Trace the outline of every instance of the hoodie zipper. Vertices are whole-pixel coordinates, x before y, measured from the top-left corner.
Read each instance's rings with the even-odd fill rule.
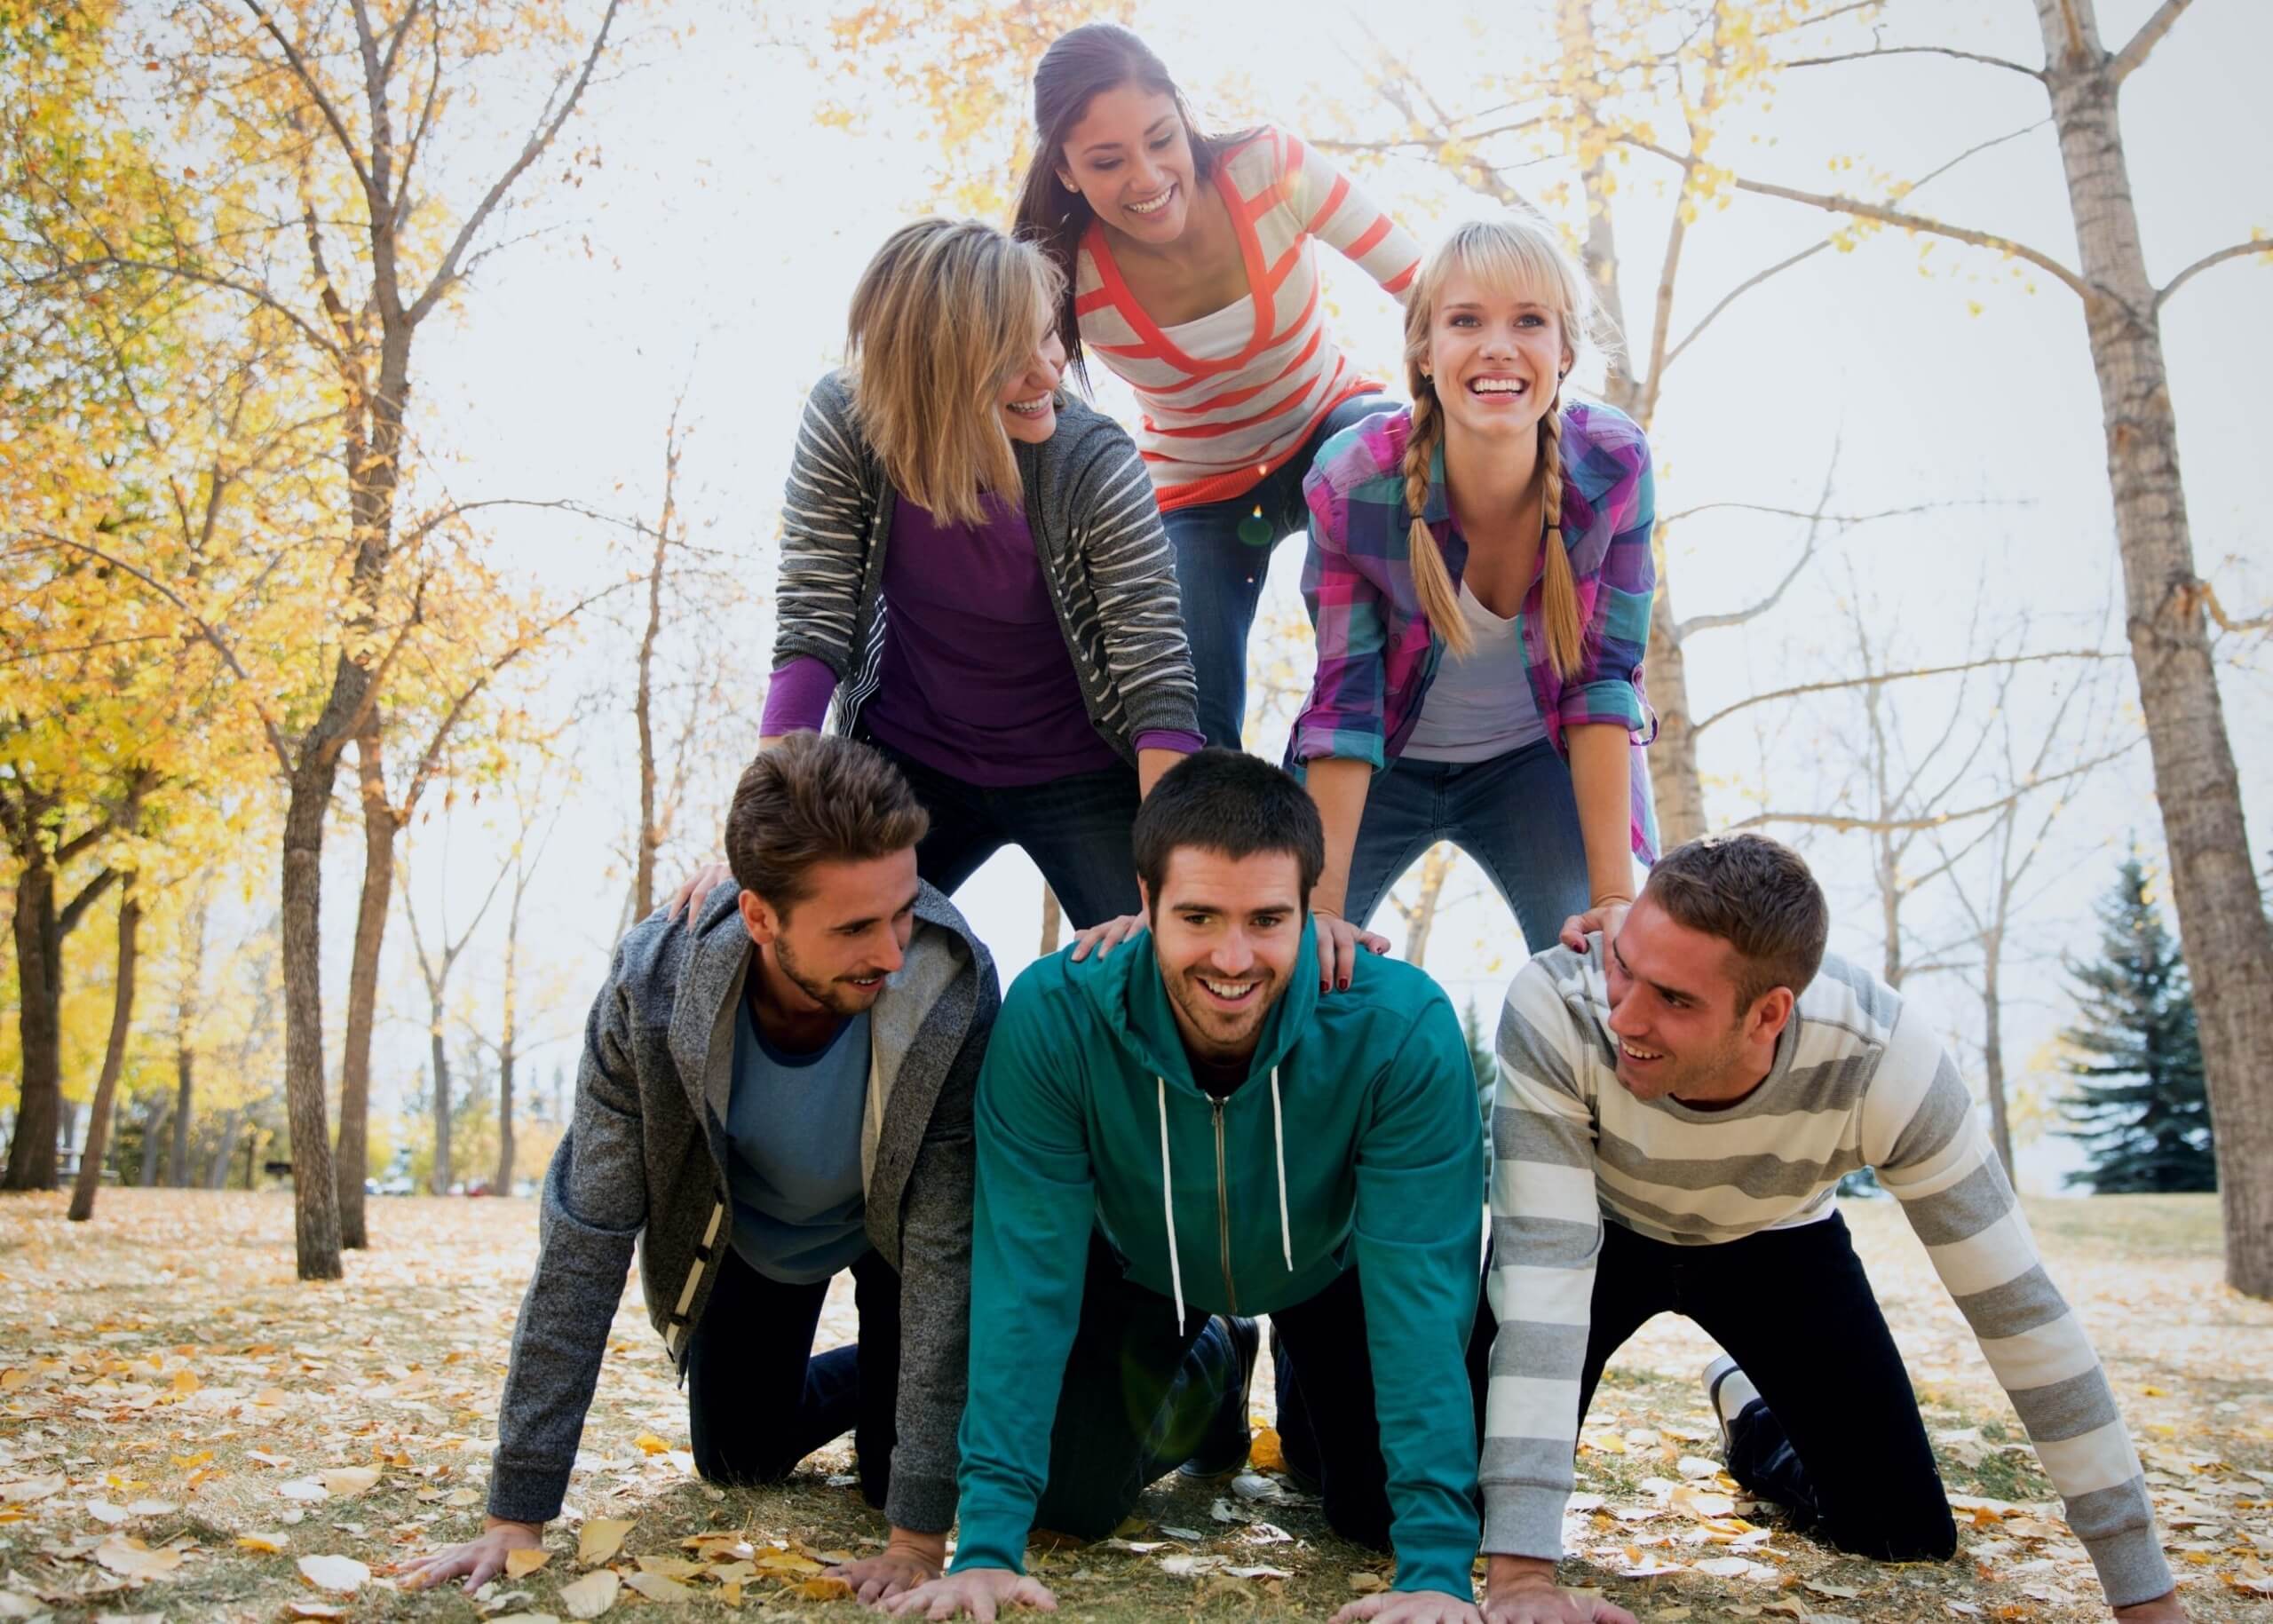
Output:
[[[1239,1312],[1232,1264],[1232,1238],[1229,1215],[1224,1132],[1224,1104],[1219,1099],[1211,1101],[1215,1143],[1221,1265],[1225,1285],[1229,1311],[1235,1316]]]

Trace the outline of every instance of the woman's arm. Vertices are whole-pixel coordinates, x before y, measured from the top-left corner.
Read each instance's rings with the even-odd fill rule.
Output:
[[[853,644],[867,558],[868,526],[875,504],[869,486],[869,454],[856,428],[849,391],[841,375],[830,375],[815,386],[807,400],[783,495],[781,550],[776,591],[779,622],[773,662],[778,669],[805,655],[819,661],[841,679],[857,657]]]
[[[1631,847],[1631,750],[1628,729],[1621,724],[1592,723],[1567,728],[1565,741],[1587,862],[1590,908],[1631,902],[1634,893]],[[1615,923],[1605,923],[1605,934],[1615,934]]]
[[[1287,184],[1287,196],[1303,228],[1362,267],[1382,289],[1403,304],[1407,297],[1422,255],[1421,244],[1325,155],[1292,135],[1281,133],[1281,164]]]

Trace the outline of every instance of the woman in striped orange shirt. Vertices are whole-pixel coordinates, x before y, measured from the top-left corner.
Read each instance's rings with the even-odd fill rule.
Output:
[[[1100,22],[1069,30],[1047,51],[1034,77],[1037,150],[1017,206],[1018,234],[1041,244],[1065,275],[1059,327],[1076,371],[1090,351],[1134,390],[1143,414],[1137,445],[1152,478],[1172,546],[1208,742],[1238,748],[1241,741],[1247,641],[1272,544],[1306,522],[1302,484],[1316,449],[1334,432],[1382,408],[1380,382],[1362,376],[1334,343],[1324,323],[1313,242],[1324,240],[1402,300],[1419,265],[1420,245],[1316,151],[1287,132],[1264,128],[1213,139],[1194,127],[1185,101],[1158,58],[1128,28]]]

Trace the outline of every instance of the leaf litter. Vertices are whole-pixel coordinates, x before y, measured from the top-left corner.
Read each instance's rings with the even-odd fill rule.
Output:
[[[361,1616],[413,1561],[479,1532],[511,1322],[535,1248],[527,1202],[404,1200],[373,1204],[374,1248],[349,1255],[345,1284],[307,1287],[293,1279],[289,1197],[128,1190],[109,1192],[95,1224],[67,1225],[59,1198],[20,1198],[0,1214],[0,1620],[58,1613],[257,1620]],[[1794,1533],[1725,1477],[1694,1374],[1712,1351],[1685,1321],[1661,1318],[1632,1342],[1606,1379],[1581,1440],[1564,1574],[1651,1620],[2022,1619],[2066,1624],[2104,1619],[2088,1564],[1964,1327],[1889,1202],[1848,1209],[1926,1411],[1962,1533],[1959,1562],[1889,1569],[1844,1558]],[[2254,1620],[2273,1588],[2273,1312],[2218,1285],[2214,1204],[2148,1200],[2031,1207],[2054,1271],[2095,1335],[2134,1430],[2190,1617]],[[488,1593],[486,1624],[602,1617],[627,1605],[701,1618],[857,1614],[830,1563],[883,1546],[883,1525],[859,1499],[847,1443],[830,1446],[780,1491],[717,1491],[693,1477],[683,1398],[632,1284],[615,1324],[563,1520],[575,1553]],[[1284,1475],[1263,1362],[1253,1399],[1259,1426],[1247,1471],[1215,1490],[1165,1481],[1112,1541],[1031,1558],[1065,1605],[1114,1624],[1243,1597],[1245,1608],[1319,1615],[1390,1581],[1387,1559],[1338,1541]],[[353,1590],[317,1590],[300,1565],[332,1559],[365,1570]],[[822,1343],[850,1342],[857,1325],[841,1292],[824,1312]]]

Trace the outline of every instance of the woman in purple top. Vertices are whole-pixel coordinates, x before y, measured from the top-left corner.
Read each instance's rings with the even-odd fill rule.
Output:
[[[809,397],[785,493],[774,669],[760,742],[823,725],[872,741],[899,764],[931,818],[916,855],[922,877],[949,893],[1004,844],[1026,851],[1077,927],[1137,908],[1128,831],[1142,795],[1169,764],[1200,746],[1194,681],[1172,563],[1146,471],[1129,435],[1112,420],[1059,391],[1065,353],[1056,330],[1058,274],[1040,252],[980,222],[925,219],[896,231],[862,274],[850,309],[846,367],[821,380]]]

